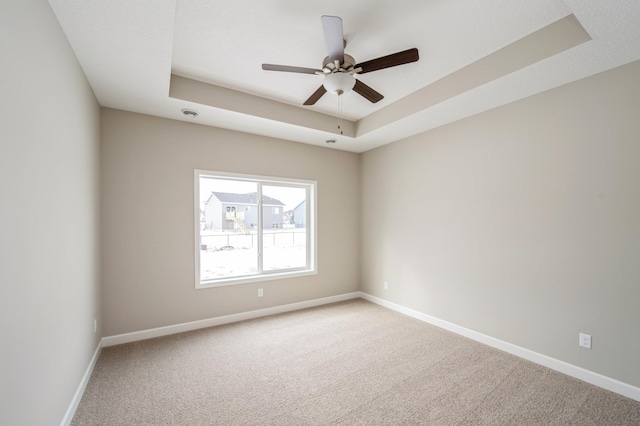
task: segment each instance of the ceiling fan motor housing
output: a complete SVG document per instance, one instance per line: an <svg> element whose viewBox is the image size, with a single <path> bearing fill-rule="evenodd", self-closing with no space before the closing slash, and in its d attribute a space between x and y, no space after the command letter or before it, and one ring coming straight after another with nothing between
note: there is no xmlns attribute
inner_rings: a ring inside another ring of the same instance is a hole
<svg viewBox="0 0 640 426"><path fill-rule="evenodd" d="M322 69L323 73L328 74L332 73L339 72L353 73L356 62L354 58L350 55L344 54L344 58L342 63L336 63L339 61L331 61L330 57L327 56L323 61Z"/></svg>

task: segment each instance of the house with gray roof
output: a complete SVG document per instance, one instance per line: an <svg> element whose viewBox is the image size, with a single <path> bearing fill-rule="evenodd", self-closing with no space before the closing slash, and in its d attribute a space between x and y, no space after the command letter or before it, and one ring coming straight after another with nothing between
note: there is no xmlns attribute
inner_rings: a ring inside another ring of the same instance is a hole
<svg viewBox="0 0 640 426"><path fill-rule="evenodd" d="M258 217L258 198L256 192L244 194L217 192L213 191L205 204L204 213L206 230L234 230L249 233L251 229L257 229ZM271 197L263 195L263 225L265 229L271 228L276 229L282 228L283 222L284 205L281 201Z"/></svg>

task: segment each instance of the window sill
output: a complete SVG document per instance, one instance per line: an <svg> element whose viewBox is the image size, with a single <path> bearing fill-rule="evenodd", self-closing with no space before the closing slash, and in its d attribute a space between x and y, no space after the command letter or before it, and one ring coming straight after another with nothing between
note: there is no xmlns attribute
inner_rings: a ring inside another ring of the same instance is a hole
<svg viewBox="0 0 640 426"><path fill-rule="evenodd" d="M203 281L196 283L196 289L203 289L221 287L267 281L285 279L306 276L318 274L316 270L305 270L299 271L282 272L270 274L265 274L253 276L245 276L241 277L224 279Z"/></svg>

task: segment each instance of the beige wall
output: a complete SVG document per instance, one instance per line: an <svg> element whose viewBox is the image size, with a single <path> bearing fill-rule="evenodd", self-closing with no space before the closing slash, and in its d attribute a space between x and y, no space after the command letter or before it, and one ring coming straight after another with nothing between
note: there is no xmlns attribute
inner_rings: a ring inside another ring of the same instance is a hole
<svg viewBox="0 0 640 426"><path fill-rule="evenodd" d="M105 335L114 335L248 311L356 291L359 287L359 158L357 154L230 131L103 108L101 145L103 284ZM313 180L317 180L318 218L318 275L222 287L196 290L194 266L194 169L199 169ZM257 298L257 288L264 288L264 297Z"/></svg>
<svg viewBox="0 0 640 426"><path fill-rule="evenodd" d="M93 323L95 317L100 327L98 265L98 170L99 107L88 84L48 3L41 0L11 0L0 2L0 121L0 425L49 425L60 424L101 337L100 330L94 334Z"/></svg>
<svg viewBox="0 0 640 426"><path fill-rule="evenodd" d="M640 387L640 138L640 62L628 65L363 154L362 159L362 290L436 317ZM593 335L593 350L578 347L579 331ZM390 281L390 289L383 290L383 281Z"/></svg>

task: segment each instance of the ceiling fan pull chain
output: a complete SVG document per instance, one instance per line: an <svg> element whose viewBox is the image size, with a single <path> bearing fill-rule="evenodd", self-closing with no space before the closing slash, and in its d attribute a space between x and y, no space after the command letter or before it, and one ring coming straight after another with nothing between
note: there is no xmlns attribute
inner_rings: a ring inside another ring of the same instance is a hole
<svg viewBox="0 0 640 426"><path fill-rule="evenodd" d="M343 109L342 102L342 95L340 95L338 96L339 102L339 111L338 130L339 130L341 135L343 135L342 124Z"/></svg>

